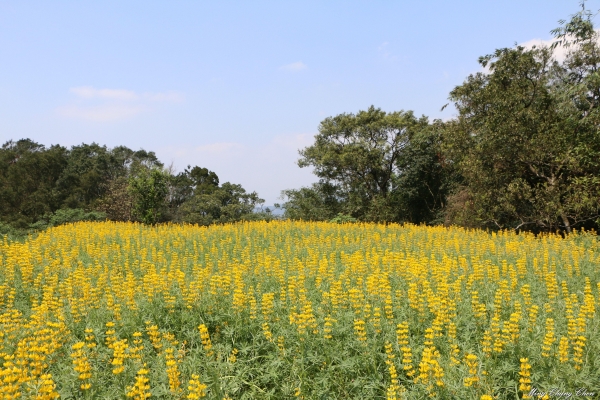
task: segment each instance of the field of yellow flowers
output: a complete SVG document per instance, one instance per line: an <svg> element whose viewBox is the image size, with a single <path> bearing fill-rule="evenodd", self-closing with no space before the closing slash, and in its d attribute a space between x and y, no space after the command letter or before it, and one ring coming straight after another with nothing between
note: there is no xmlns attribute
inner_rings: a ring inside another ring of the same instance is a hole
<svg viewBox="0 0 600 400"><path fill-rule="evenodd" d="M595 309L600 305L600 245L595 235L579 233L566 237L474 231L458 228L293 222L258 222L206 227L178 225L143 226L137 223L77 223L53 228L20 242L0 241L0 399L35 399L286 399L516 399L553 390L573 394L582 389L593 399L600 391L600 319Z"/></svg>

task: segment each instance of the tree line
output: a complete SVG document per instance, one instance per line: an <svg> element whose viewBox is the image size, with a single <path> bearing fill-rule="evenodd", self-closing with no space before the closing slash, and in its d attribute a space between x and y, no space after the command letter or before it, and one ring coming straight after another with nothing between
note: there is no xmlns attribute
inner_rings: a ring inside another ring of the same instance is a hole
<svg viewBox="0 0 600 400"><path fill-rule="evenodd" d="M270 218L269 214L254 211L264 201L254 192L249 193L240 185L227 182L220 184L218 176L206 168L188 166L184 171L176 174L159 161L154 152L142 150L135 151L123 146L108 148L95 143L73 146L69 149L59 145L45 146L28 139L4 142L0 150L0 233L20 233L68 222L92 220L138 221L143 223L180 222L206 225L247 219Z"/></svg>
<svg viewBox="0 0 600 400"><path fill-rule="evenodd" d="M504 48L478 59L483 71L472 74L448 95L459 115L448 121L429 121L427 117L416 118L412 111L387 113L373 107L355 114L343 114L322 120L314 144L300 151L299 167L313 167L319 181L310 187L284 191L286 215L290 218L409 222L419 224L453 224L471 227L540 232L570 232L576 228L597 229L600 222L600 59L599 36L593 25L592 15L582 2L582 10L552 31L556 41L550 46ZM567 53L563 60L557 56L558 48Z"/></svg>
<svg viewBox="0 0 600 400"><path fill-rule="evenodd" d="M469 227L540 232L570 232L574 229L598 229L600 222L600 39L584 2L581 10L553 31L555 42L550 46L502 48L479 59L482 71L469 75L463 83L452 90L449 97L457 111L457 117L444 121L418 117L411 111L386 112L372 106L366 110L329 117L321 122L313 145L300 150L299 167L312 167L318 181L311 186L282 191L284 218L343 222L361 221L459 225ZM28 139L6 142L0 150L0 233L15 229L38 229L69 221L105 219L148 223L181 222L206 225L252 219L272 219L270 212L255 212L264 201L238 184L220 183L216 173L195 165L177 174L164 166L154 153L120 146L110 149L94 143L65 148L56 144L47 148Z"/></svg>

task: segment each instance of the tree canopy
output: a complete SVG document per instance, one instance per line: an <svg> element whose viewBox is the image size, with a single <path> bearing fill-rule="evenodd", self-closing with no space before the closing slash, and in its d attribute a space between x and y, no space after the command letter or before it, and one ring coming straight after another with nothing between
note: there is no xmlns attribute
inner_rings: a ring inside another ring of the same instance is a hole
<svg viewBox="0 0 600 400"><path fill-rule="evenodd" d="M383 221L456 224L473 227L556 232L570 232L575 228L598 228L600 222L600 37L592 22L592 16L583 3L581 11L553 31L557 41L551 46L503 48L478 59L483 71L469 75L463 83L452 90L449 97L458 111L457 117L444 122L415 117L412 111L386 112L373 106L356 114L342 114L322 120L314 144L300 151L299 167L313 167L318 182L309 187L284 191L286 215L291 218L330 220L339 215L366 221ZM559 46L567 49L566 58L557 59L556 51Z"/></svg>
<svg viewBox="0 0 600 400"><path fill-rule="evenodd" d="M591 21L583 19L581 12L563 29L555 31L558 37L574 38L564 61L560 62L553 57L553 48L545 47L526 49L520 46L496 50L493 54L480 58L481 65L490 71L470 75L464 83L453 90L450 95L459 113L458 118L445 125L445 151L455 163L464 181L458 190L463 192L462 204L455 205L462 215L458 220L464 222L467 215L476 225L540 231L570 231L575 227L593 227L600 214L600 140L599 121L600 81L597 70L600 65L600 49L598 45L598 33L590 27Z"/></svg>
<svg viewBox="0 0 600 400"><path fill-rule="evenodd" d="M405 221L417 223L433 221L443 206L445 196L447 173L442 163L438 129L425 117L417 118L410 110L388 113L372 106L367 110L352 114L343 114L325 119L320 125L314 144L300 151L301 158L298 163L300 167L312 166L319 182L312 187L283 192L288 200L285 204L287 215L291 217L310 219L329 219L340 213L365 221Z"/></svg>
<svg viewBox="0 0 600 400"><path fill-rule="evenodd" d="M262 218L273 218L269 215L257 214L254 208L263 202L255 192L249 193L240 185L227 182L221 185L216 173L205 168L188 166L182 173L175 174L166 169L153 152L144 150L135 151L123 146L108 148L95 143L73 146L69 149L58 145L47 147L27 138L16 141L8 141L0 149L0 233L13 229L36 229L79 220L97 220L106 218L119 221L137 221L150 224L171 221L205 224L231 222L243 219Z"/></svg>

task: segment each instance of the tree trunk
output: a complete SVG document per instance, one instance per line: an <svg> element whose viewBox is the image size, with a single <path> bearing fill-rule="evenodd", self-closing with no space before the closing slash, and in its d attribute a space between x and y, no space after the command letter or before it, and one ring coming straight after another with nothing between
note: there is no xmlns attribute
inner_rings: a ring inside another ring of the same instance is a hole
<svg viewBox="0 0 600 400"><path fill-rule="evenodd" d="M568 219L568 218L562 210L560 215L562 219L565 226L567 233L571 233L571 228L570 223Z"/></svg>

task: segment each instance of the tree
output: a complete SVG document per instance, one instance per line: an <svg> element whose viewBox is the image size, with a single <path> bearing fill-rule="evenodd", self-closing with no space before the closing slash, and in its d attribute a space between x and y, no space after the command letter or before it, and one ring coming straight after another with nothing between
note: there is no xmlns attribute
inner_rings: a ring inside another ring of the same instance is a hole
<svg viewBox="0 0 600 400"><path fill-rule="evenodd" d="M175 215L179 207L194 196L211 193L219 187L219 179L215 172L196 166L192 167L188 165L184 171L176 175L172 175L169 182L169 205L171 214Z"/></svg>
<svg viewBox="0 0 600 400"><path fill-rule="evenodd" d="M130 187L130 180L139 176L140 172L143 176L148 169L160 169L164 166L158 159L154 152L149 152L142 149L137 151L132 150L124 146L118 146L109 150L110 160L108 163L108 169L103 173L104 179L99 185L99 189L103 196L94 203L94 208L106 213L108 219L118 221L131 221L134 217L134 199L133 192ZM164 219L163 211L162 210L161 214Z"/></svg>
<svg viewBox="0 0 600 400"><path fill-rule="evenodd" d="M93 142L91 145L83 144L76 146L72 146L68 153L68 161L59 178L56 184L57 190L65 195L62 203L62 207L75 208L89 208L105 194L106 188L105 182L109 180L119 165L110 150ZM125 171L119 171L119 175L124 175Z"/></svg>
<svg viewBox="0 0 600 400"><path fill-rule="evenodd" d="M45 147L28 139L6 142L0 149L0 233L21 234L53 225L81 220L94 220L106 218L121 221L137 220L149 224L167 221L182 221L206 224L238 221L244 219L273 219L271 213L255 213L255 206L264 203L255 192L248 193L239 185L228 183L219 186L219 178L215 173L205 168L188 166L182 173L176 175L170 170L165 170L154 152L142 150L134 151L122 145L111 149L95 143L72 146L69 150L60 146Z"/></svg>
<svg viewBox="0 0 600 400"><path fill-rule="evenodd" d="M56 211L62 204L62 194L56 190L56 183L68 161L68 153L66 148L56 145L48 148L29 139L23 139L16 141L7 141L0 150L0 218L17 228L25 228L47 213Z"/></svg>
<svg viewBox="0 0 600 400"><path fill-rule="evenodd" d="M314 183L311 187L305 187L298 189L290 189L282 191L282 196L286 201L283 206L284 210L284 217L295 220L302 220L325 221L333 218L341 212L342 207L341 200L342 195L337 193L338 188L325 182Z"/></svg>
<svg viewBox="0 0 600 400"><path fill-rule="evenodd" d="M397 162L399 173L395 180L395 203L398 204L399 222L404 221L433 224L443 222L448 196L456 186L459 178L456 173L452 164L445 159L442 149L442 133L444 125L441 121L437 120L426 128L417 131L412 135L403 155Z"/></svg>
<svg viewBox="0 0 600 400"><path fill-rule="evenodd" d="M113 161L111 164L110 177L111 180L124 176L132 176L137 174L142 169L155 168L162 169L165 165L159 161L154 152L141 149L137 151L132 150L124 146L117 146L110 150Z"/></svg>
<svg viewBox="0 0 600 400"><path fill-rule="evenodd" d="M132 211L133 217L142 222L148 224L154 224L160 221L165 211L168 191L167 184L169 178L168 174L158 168L141 168L136 176L129 178L129 190L133 200Z"/></svg>
<svg viewBox="0 0 600 400"><path fill-rule="evenodd" d="M445 150L464 179L458 198L464 200L463 209L469 208L477 225L504 228L570 232L573 227L590 226L600 215L600 110L600 80L597 73L600 62L600 50L597 43L598 35L585 11L574 16L570 23L554 32L561 38L573 46L562 64L553 59L553 49L544 47L527 49L520 46L496 50L494 54L480 58L480 64L490 72L470 75L464 83L453 90L450 95L459 113L458 119L447 124L445 132Z"/></svg>
<svg viewBox="0 0 600 400"><path fill-rule="evenodd" d="M444 206L446 188L443 186L449 171L443 168L440 149L439 132L430 125L426 117L416 118L411 111L387 113L372 106L366 111L360 111L356 114L343 114L328 118L321 122L314 144L300 151L301 158L298 163L300 167L312 166L320 180L310 188L284 191L283 195L289 198L284 206L288 217L296 218L329 220L339 213L365 221L431 222Z"/></svg>
<svg viewBox="0 0 600 400"><path fill-rule="evenodd" d="M219 180L215 174L211 184L207 186L200 185L199 188L190 199L185 202L180 208L178 220L182 222L204 225L208 225L214 223L226 223L249 219L253 219L254 209L260 204L264 203L264 200L259 198L256 192L249 193L240 185L226 182L220 187L212 185Z"/></svg>
<svg viewBox="0 0 600 400"><path fill-rule="evenodd" d="M133 195L129 187L129 180L125 177L117 177L115 178L103 183L105 188L103 197L98 202L96 207L99 211L104 212L109 220L118 221L131 221L133 217L133 204L134 200Z"/></svg>

